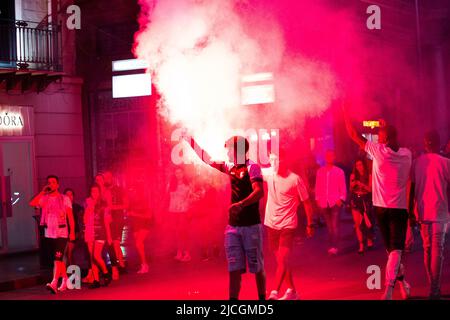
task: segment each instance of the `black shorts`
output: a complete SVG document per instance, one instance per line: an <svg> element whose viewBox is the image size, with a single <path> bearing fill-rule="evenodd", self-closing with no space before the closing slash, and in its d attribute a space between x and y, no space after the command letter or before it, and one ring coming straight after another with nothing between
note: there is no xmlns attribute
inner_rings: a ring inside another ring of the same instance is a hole
<svg viewBox="0 0 450 320"><path fill-rule="evenodd" d="M379 227L382 235L385 246L387 251L390 252L394 250L404 250L405 246L407 228L408 218L408 214L406 209L396 209L390 208L374 207L375 209Z"/></svg>
<svg viewBox="0 0 450 320"><path fill-rule="evenodd" d="M111 221L111 236L113 241L120 241L122 240L122 236L125 223L125 220L123 211L113 211L111 215L112 220Z"/></svg>
<svg viewBox="0 0 450 320"><path fill-rule="evenodd" d="M351 197L351 205L352 209L359 211L362 215L364 212L369 213L372 208L371 194L361 195L352 194Z"/></svg>
<svg viewBox="0 0 450 320"><path fill-rule="evenodd" d="M268 236L270 249L273 251L278 251L279 247L284 247L290 249L292 249L294 238L295 233L295 229L284 229L278 230L268 227Z"/></svg>
<svg viewBox="0 0 450 320"><path fill-rule="evenodd" d="M48 243L54 259L56 261L63 261L64 254L68 240L67 238L47 238Z"/></svg>

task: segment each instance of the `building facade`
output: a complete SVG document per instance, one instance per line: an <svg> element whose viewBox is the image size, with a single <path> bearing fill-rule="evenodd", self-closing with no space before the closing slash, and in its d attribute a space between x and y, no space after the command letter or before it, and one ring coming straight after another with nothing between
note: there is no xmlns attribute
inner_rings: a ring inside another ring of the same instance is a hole
<svg viewBox="0 0 450 320"><path fill-rule="evenodd" d="M0 175L2 180L1 196L3 200L1 219L1 253L7 253L35 249L40 245L36 221L33 217L37 212L28 205L29 200L46 185L46 177L52 173L60 178L60 191L67 187L74 188L77 200L81 200L86 192L85 150L82 105L82 78L75 75L75 31L66 28L66 8L71 2L39 0L2 0L0 11L0 119Z"/></svg>

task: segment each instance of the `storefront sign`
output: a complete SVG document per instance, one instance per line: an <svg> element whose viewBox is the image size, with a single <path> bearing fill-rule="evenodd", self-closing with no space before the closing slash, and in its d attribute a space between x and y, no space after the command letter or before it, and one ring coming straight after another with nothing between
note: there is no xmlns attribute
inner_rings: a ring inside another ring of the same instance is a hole
<svg viewBox="0 0 450 320"><path fill-rule="evenodd" d="M15 106L0 105L0 136L24 136L32 134L32 125L30 119L30 112L33 109L29 107Z"/></svg>
<svg viewBox="0 0 450 320"><path fill-rule="evenodd" d="M5 112L5 111L0 113L0 129L8 130L13 130L22 129L24 126L24 122L23 117L20 113L10 112Z"/></svg>

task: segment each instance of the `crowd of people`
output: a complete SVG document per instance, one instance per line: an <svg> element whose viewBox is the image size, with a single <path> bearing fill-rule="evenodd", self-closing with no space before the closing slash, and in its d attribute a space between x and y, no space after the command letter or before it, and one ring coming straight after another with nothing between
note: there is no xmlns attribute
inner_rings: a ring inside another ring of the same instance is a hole
<svg viewBox="0 0 450 320"><path fill-rule="evenodd" d="M352 214L359 255L374 248L376 229L380 232L387 253L385 289L381 299L392 300L394 287L398 283L403 299L410 297L410 286L405 277L405 257L411 238L411 227L419 226L424 248L424 263L430 285L429 299L439 299L445 239L449 219L448 204L448 185L450 181L450 142L441 152L439 135L433 130L424 135L424 153L414 159L410 150L399 145L396 127L381 122L377 142L368 141L357 132L344 108L346 128L349 136L366 154L356 160L348 181L348 195L346 176L343 170L335 165L335 152L329 149L325 155L325 164L316 170L313 180L308 176L305 180L291 169L294 165L284 150L270 155L270 167L262 168L248 158L249 144L246 138L235 135L224 144L230 161L216 162L190 137L185 136L186 140L203 161L229 177L231 189L231 204L228 210L228 223L225 230L225 251L229 274L229 299L234 300L239 298L242 274L248 270L254 274L259 299L266 299L266 278L263 249L263 233L267 232L269 246L276 259L275 286L267 298L273 300L299 300L293 277L291 255L298 224L298 209L302 206L306 217L306 237L313 237L318 215L323 218L329 235L328 254L334 256L340 253L340 217L347 206ZM111 172L107 171L97 175L83 206L73 203L74 193L72 189L66 189L63 194L59 193L59 181L57 176L49 176L43 190L31 200L30 206L42 208L41 222L53 251L54 265L53 279L46 287L53 293L66 290L66 262L72 265L74 245L77 241L84 244L89 256L89 271L83 282L89 283L91 288L98 288L118 279L126 267L121 245L125 219L134 232L135 246L140 262L139 273L148 273L149 267L146 257L145 241L151 230L151 209L142 187L127 191L115 184ZM187 177L182 168L177 167L169 183L162 203L166 203L168 217L174 225L175 260L185 263L192 260L190 226L193 209L200 212L205 208L204 199L212 197L206 180L196 187ZM265 189L267 196L264 219L261 219L259 202L265 197ZM206 244L204 248L207 257L219 248ZM283 295L279 294L284 284L286 289ZM58 280L64 279L58 288Z"/></svg>
<svg viewBox="0 0 450 320"><path fill-rule="evenodd" d="M112 172L106 171L95 176L94 183L90 186L88 195L82 206L74 202L74 191L70 188L65 189L61 194L59 190L60 182L57 176L53 175L47 176L47 183L39 194L30 201L30 206L41 208L40 226L44 229L46 245L50 247L54 261L53 278L46 286L49 291L55 294L67 290L67 281L66 264L74 264L74 250L78 249L85 252L88 262L87 275L82 279L83 283L89 284L89 288L93 289L108 285L112 280L119 280L120 274L126 272L126 264L121 246L125 222L125 213L127 216L134 235L136 249L141 263L138 273L147 273L149 268L146 258L144 243L150 229L150 209L142 190L138 188L132 189L130 193L126 192L123 188L113 183Z"/></svg>
<svg viewBox="0 0 450 320"><path fill-rule="evenodd" d="M405 248L408 231L414 223L420 224L424 250L424 262L430 284L429 299L441 299L440 287L446 230L449 219L447 190L450 179L450 160L440 153L440 139L436 131L429 131L424 138L424 154L413 160L411 151L399 145L396 128L381 121L377 141L368 141L355 130L344 106L345 123L349 137L365 152L366 158L356 160L350 179L350 203L360 254L374 246L375 226L379 228L387 254L385 290L381 298L391 301L395 284L399 284L402 297L406 300L410 295L410 285L405 279ZM264 196L263 180L266 180L268 193L264 222L266 226L270 246L277 259L277 268L275 276L276 287L270 292L269 299L289 300L298 298L293 279L290 261L294 230L297 226L297 206L303 200L307 219L307 235L312 236L314 227L309 195L302 179L291 171L292 164L282 152L273 156L272 173L266 175L259 165L248 159L249 142L244 137L234 136L224 144L228 151L229 162L216 163L191 137L185 137L200 159L229 177L232 190L232 196L228 224L225 231L225 244L229 275L229 300L238 300L242 274L248 270L254 273L259 299L265 299L266 279L262 246L262 227L258 203ZM335 157L333 150L328 150L325 157L325 165L317 170L315 185L315 202L326 222L330 243L328 253L336 256L339 251L339 224L341 212L348 198L344 171L334 165ZM287 287L283 296L279 297L280 288L285 281Z"/></svg>

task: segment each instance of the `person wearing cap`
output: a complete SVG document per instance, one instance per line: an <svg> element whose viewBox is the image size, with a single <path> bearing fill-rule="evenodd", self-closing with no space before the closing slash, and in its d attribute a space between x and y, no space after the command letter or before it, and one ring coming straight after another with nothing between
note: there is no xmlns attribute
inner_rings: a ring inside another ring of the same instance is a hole
<svg viewBox="0 0 450 320"><path fill-rule="evenodd" d="M440 299L441 291L440 293L444 249L446 232L450 216L448 212L448 204L447 189L450 182L450 160L444 157L439 154L440 140L439 134L435 131L431 131L425 134L424 140L425 154L421 155L414 161L412 171L412 176L411 199L415 201L410 201L411 211L413 206L417 221L420 225L420 233L423 241L424 255L424 263L430 286L429 299Z"/></svg>
<svg viewBox="0 0 450 320"><path fill-rule="evenodd" d="M233 136L225 142L229 162L212 162L210 156L202 149L198 145L192 137L182 136L190 145L199 157L206 163L229 176L232 191L228 222L225 232L225 246L229 275L229 300L238 300L241 286L241 275L246 272L247 267L255 276L259 300L265 300L266 290L266 278L264 268L262 237L263 230L259 210L259 200L264 197L263 180L261 169L259 165L248 159L249 143L247 139L241 136Z"/></svg>

